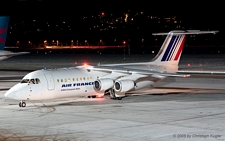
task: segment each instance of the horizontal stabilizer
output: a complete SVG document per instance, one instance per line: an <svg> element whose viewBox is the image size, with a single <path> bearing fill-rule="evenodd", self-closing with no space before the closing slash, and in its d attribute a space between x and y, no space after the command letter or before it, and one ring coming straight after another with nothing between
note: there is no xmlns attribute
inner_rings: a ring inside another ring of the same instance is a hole
<svg viewBox="0 0 225 141"><path fill-rule="evenodd" d="M194 34L210 34L210 33L215 34L220 31L207 31L193 30L176 30L166 33L154 33L151 35L167 35L171 34L175 35L179 35Z"/></svg>

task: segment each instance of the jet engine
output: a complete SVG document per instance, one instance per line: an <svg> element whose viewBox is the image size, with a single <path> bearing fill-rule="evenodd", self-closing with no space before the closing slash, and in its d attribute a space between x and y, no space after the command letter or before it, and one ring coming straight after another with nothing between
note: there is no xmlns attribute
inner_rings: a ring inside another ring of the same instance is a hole
<svg viewBox="0 0 225 141"><path fill-rule="evenodd" d="M94 85L93 86L95 90L101 91L105 90L104 91L109 89L113 87L114 83L114 81L113 80L108 78L103 78L105 79L96 79L98 80L94 81Z"/></svg>
<svg viewBox="0 0 225 141"><path fill-rule="evenodd" d="M134 88L135 84L134 81L130 80L118 80L120 81L116 81L114 85L114 89L116 92L120 92L123 93L128 91Z"/></svg>

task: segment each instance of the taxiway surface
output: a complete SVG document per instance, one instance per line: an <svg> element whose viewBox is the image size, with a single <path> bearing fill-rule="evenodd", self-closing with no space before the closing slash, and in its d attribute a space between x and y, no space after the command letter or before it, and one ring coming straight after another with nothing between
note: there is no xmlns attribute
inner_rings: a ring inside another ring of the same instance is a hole
<svg viewBox="0 0 225 141"><path fill-rule="evenodd" d="M168 78L153 86L155 88L149 88L133 93L129 93L129 96L119 101L109 99L108 95L103 98L92 99L82 98L65 99L37 102L33 103L28 101L25 109L18 106L19 101L9 100L4 100L4 94L8 88L21 81L17 77L5 80L0 80L0 140L14 141L19 140L36 140L51 141L55 140L96 141L102 140L103 141L120 141L155 140L165 141L174 140L199 141L204 140L215 141L221 141L225 140L225 96L224 91L225 77L222 75L194 75L189 78ZM1 70L3 75L22 75L27 73L27 71L17 71Z"/></svg>

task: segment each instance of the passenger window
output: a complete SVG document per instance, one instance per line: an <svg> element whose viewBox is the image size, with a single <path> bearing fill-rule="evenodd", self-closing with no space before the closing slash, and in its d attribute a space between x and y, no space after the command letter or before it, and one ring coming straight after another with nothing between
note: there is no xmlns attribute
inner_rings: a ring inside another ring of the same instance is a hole
<svg viewBox="0 0 225 141"><path fill-rule="evenodd" d="M85 80L85 77L83 77L83 80Z"/></svg>
<svg viewBox="0 0 225 141"><path fill-rule="evenodd" d="M76 78L76 81L78 81L78 78Z"/></svg>
<svg viewBox="0 0 225 141"><path fill-rule="evenodd" d="M92 77L90 77L90 80L92 80Z"/></svg>
<svg viewBox="0 0 225 141"><path fill-rule="evenodd" d="M75 81L74 77L73 80L74 81Z"/></svg>
<svg viewBox="0 0 225 141"><path fill-rule="evenodd" d="M89 77L87 77L87 80L89 80Z"/></svg>
<svg viewBox="0 0 225 141"><path fill-rule="evenodd" d="M61 82L63 82L63 79L61 79Z"/></svg>
<svg viewBox="0 0 225 141"><path fill-rule="evenodd" d="M40 81L37 77L36 80L36 84L40 84Z"/></svg>
<svg viewBox="0 0 225 141"><path fill-rule="evenodd" d="M70 78L68 78L68 82L70 82Z"/></svg>
<svg viewBox="0 0 225 141"><path fill-rule="evenodd" d="M57 79L57 82L59 82L59 79Z"/></svg>
<svg viewBox="0 0 225 141"><path fill-rule="evenodd" d="M67 79L65 77L65 82L67 82Z"/></svg>
<svg viewBox="0 0 225 141"><path fill-rule="evenodd" d="M79 79L82 81L82 78Z"/></svg>

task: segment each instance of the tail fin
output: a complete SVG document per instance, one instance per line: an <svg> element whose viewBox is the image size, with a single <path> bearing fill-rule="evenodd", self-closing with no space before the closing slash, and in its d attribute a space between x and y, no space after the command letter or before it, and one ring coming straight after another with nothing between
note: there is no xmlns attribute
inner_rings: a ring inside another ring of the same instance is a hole
<svg viewBox="0 0 225 141"><path fill-rule="evenodd" d="M174 65L178 66L178 65L184 45L187 33L188 34L203 34L214 33L214 34L218 32L219 31L208 31L190 30L184 31L180 30L176 30L168 33L153 33L153 35L167 35L167 36L163 44L162 45L160 50L155 58L153 58L152 62L159 64Z"/></svg>
<svg viewBox="0 0 225 141"><path fill-rule="evenodd" d="M4 50L6 40L7 30L8 30L9 16L0 16L0 50Z"/></svg>

